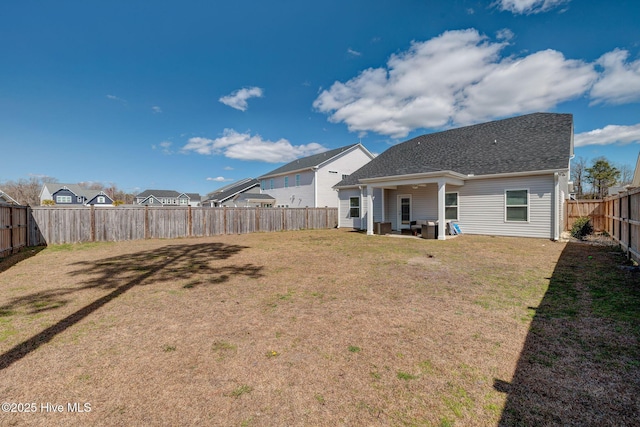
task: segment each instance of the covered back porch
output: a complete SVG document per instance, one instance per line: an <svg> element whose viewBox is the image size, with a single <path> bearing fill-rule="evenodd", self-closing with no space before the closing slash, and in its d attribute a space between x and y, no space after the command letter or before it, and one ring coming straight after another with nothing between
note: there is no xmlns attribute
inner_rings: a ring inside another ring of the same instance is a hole
<svg viewBox="0 0 640 427"><path fill-rule="evenodd" d="M363 199L366 204L366 211L374 214L366 216L366 226L367 234L374 234L374 222L391 223L392 229L398 231L411 230L412 225L416 228L420 228L422 224L428 222L437 226L437 239L444 240L448 237L446 224L450 221L458 221L458 191L464 184L465 176L454 172L449 171L414 175L406 175L395 177L374 178L361 180L366 187L366 195ZM431 233L435 228L430 228Z"/></svg>

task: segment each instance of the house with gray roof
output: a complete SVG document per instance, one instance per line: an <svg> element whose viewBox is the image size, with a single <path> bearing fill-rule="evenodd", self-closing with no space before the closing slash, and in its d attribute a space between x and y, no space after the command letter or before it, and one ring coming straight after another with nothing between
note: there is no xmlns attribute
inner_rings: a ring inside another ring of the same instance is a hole
<svg viewBox="0 0 640 427"><path fill-rule="evenodd" d="M190 206L195 207L200 206L201 200L201 196L196 193L183 193L173 190L146 190L136 195L133 204L149 206Z"/></svg>
<svg viewBox="0 0 640 427"><path fill-rule="evenodd" d="M208 194L202 204L203 206L212 207L272 207L276 200L268 194L261 194L260 183L256 178L246 178L222 187Z"/></svg>
<svg viewBox="0 0 640 427"><path fill-rule="evenodd" d="M19 203L8 194L1 190L0 191L0 205L19 205Z"/></svg>
<svg viewBox="0 0 640 427"><path fill-rule="evenodd" d="M113 206L113 202L112 198L101 190L95 190L87 189L77 184L49 183L44 183L40 193L40 202L42 205L45 200L52 200L56 205L103 206Z"/></svg>
<svg viewBox="0 0 640 427"><path fill-rule="evenodd" d="M443 240L447 238L447 223L456 222L461 233L558 239L563 230L565 201L569 196L569 166L573 151L573 118L571 114L534 113L526 115L473 125L420 136L391 147L334 186L339 192L339 226L366 229L368 234L374 234L374 223L388 223L393 231L409 230L417 224L432 225L438 230L433 236Z"/></svg>
<svg viewBox="0 0 640 427"><path fill-rule="evenodd" d="M299 159L293 161L275 169L259 178L262 194L269 193L275 200L274 206L287 207L338 207L338 195L333 186L370 161L375 157L362 144L357 143Z"/></svg>

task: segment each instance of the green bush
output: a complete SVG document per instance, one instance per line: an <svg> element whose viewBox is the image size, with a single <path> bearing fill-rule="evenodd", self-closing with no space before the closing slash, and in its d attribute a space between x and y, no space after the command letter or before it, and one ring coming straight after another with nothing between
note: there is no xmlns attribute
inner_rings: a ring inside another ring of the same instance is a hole
<svg viewBox="0 0 640 427"><path fill-rule="evenodd" d="M575 238L580 239L584 239L584 237L593 233L593 227L589 217L579 217L574 223L571 230L571 235Z"/></svg>

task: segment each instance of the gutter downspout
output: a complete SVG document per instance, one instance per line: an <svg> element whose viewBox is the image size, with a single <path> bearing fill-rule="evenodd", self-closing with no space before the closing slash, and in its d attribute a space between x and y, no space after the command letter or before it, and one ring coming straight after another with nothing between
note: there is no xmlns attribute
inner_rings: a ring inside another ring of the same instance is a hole
<svg viewBox="0 0 640 427"><path fill-rule="evenodd" d="M554 176L554 197L553 204L554 220L553 218L554 224L554 235L553 240L558 242L560 235L560 225L559 202L559 173L555 171Z"/></svg>
<svg viewBox="0 0 640 427"><path fill-rule="evenodd" d="M314 208L318 207L318 167L314 167L313 169L314 173Z"/></svg>

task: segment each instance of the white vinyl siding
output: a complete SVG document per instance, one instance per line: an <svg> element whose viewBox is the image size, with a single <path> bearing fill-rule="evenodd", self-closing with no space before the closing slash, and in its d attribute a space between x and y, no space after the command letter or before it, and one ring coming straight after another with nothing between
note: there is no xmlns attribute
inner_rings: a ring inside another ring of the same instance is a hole
<svg viewBox="0 0 640 427"><path fill-rule="evenodd" d="M459 211L459 223L464 234L476 234L548 238L554 238L553 202L554 178L552 174L527 177L467 180L464 186L459 187L459 205L465 208ZM505 190L528 189L528 222L518 221L505 221Z"/></svg>
<svg viewBox="0 0 640 427"><path fill-rule="evenodd" d="M366 225L361 219L360 217L350 217L351 209L350 203L352 198L356 198L360 199L360 215L363 212L363 208L366 209L366 205L363 200L359 189L343 189L339 191L339 197L340 201L339 206L339 227L344 228L351 228L360 229Z"/></svg>

